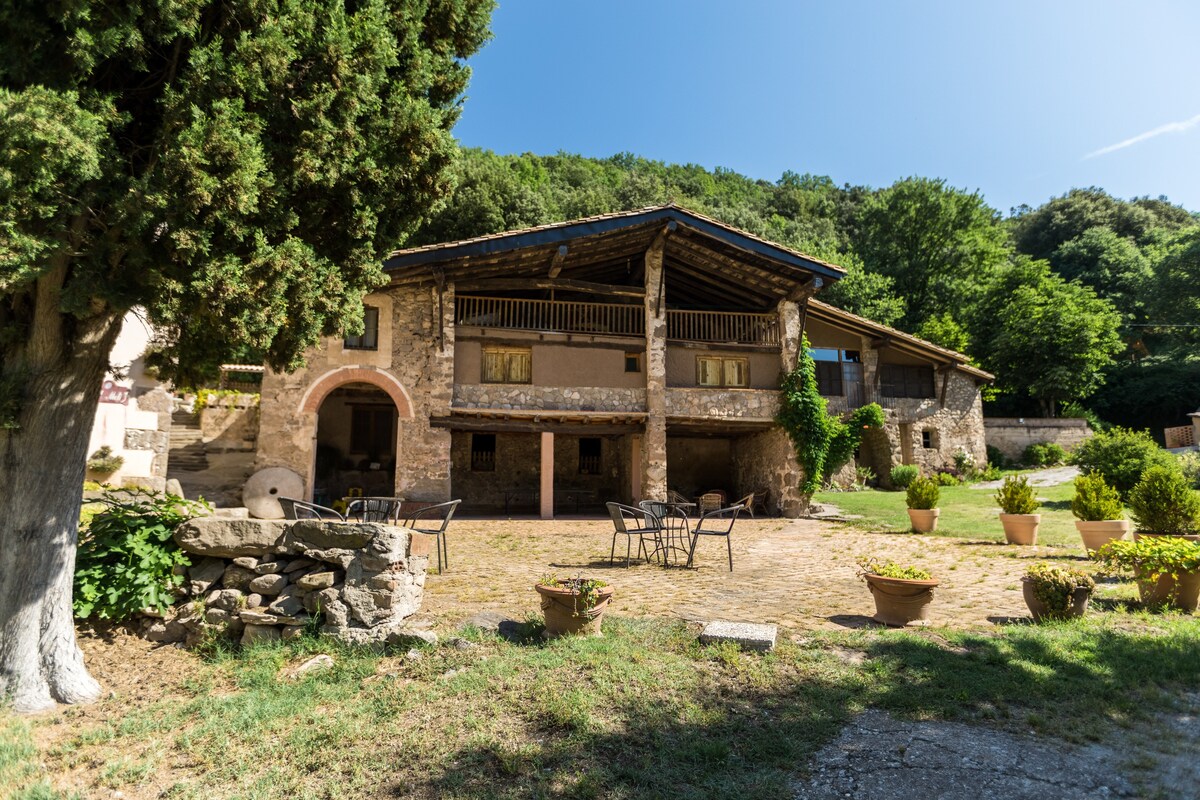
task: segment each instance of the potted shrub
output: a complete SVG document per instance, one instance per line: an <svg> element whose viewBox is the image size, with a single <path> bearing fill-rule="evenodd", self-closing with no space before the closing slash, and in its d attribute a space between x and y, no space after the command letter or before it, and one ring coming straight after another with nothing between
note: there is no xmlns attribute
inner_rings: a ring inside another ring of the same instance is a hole
<svg viewBox="0 0 1200 800"><path fill-rule="evenodd" d="M1072 512L1077 519L1075 523L1087 552L1091 554L1109 541L1124 538L1129 529L1129 523L1124 517L1124 511L1119 494L1115 488L1109 485L1100 473L1088 473L1075 478L1075 493L1071 505Z"/></svg>
<svg viewBox="0 0 1200 800"><path fill-rule="evenodd" d="M930 478L920 477L911 482L907 489L906 499L912 530L918 533L930 533L936 529L940 511L937 507L941 490L936 482Z"/></svg>
<svg viewBox="0 0 1200 800"><path fill-rule="evenodd" d="M1091 576L1079 570L1064 566L1045 563L1037 563L1030 566L1022 578L1022 584L1024 599L1035 622L1040 622L1045 619L1060 619L1083 616L1086 612L1088 602L1096 584Z"/></svg>
<svg viewBox="0 0 1200 800"><path fill-rule="evenodd" d="M926 570L896 564L890 561L882 561L872 558L860 558L857 562L860 568L860 575L866 582L875 602L876 610L873 620L892 626L903 626L914 621L927 619L928 608L933 596L933 590L938 584Z"/></svg>
<svg viewBox="0 0 1200 800"><path fill-rule="evenodd" d="M1142 477L1129 493L1129 503L1135 526L1135 539L1145 536L1165 536L1180 537L1195 541L1200 541L1197 531L1200 514L1200 500L1193 492L1189 483L1177 466L1152 466L1145 471Z"/></svg>
<svg viewBox="0 0 1200 800"><path fill-rule="evenodd" d="M1116 540L1101 547L1094 557L1108 572L1133 571L1141 599L1145 605L1154 606L1168 603L1175 608L1190 612L1196 610L1200 596L1200 542L1190 541L1180 537L1148 536L1136 541Z"/></svg>
<svg viewBox="0 0 1200 800"><path fill-rule="evenodd" d="M999 515L1003 527L1006 540L1009 544L1026 545L1035 545L1041 515L1034 513L1041 504L1034 497L1033 489L1024 476L1011 476L1006 477L1002 485L995 494L995 500L1003 512Z"/></svg>
<svg viewBox="0 0 1200 800"><path fill-rule="evenodd" d="M566 635L581 634L597 636L601 634L602 617L615 591L603 581L579 577L563 579L548 575L535 585L535 589L541 597L541 606L545 619L544 637L551 638Z"/></svg>
<svg viewBox="0 0 1200 800"><path fill-rule="evenodd" d="M86 463L87 476L89 480L95 480L101 483L122 467L124 463L123 457L113 453L112 448L106 445L101 447L90 455Z"/></svg>

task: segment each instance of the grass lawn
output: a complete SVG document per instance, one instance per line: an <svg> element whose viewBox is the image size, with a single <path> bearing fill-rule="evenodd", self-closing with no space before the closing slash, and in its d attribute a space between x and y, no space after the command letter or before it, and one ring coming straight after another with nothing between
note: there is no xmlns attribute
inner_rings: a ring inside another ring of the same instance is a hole
<svg viewBox="0 0 1200 800"><path fill-rule="evenodd" d="M174 669L128 686L95 706L24 719L0 714L0 793L22 798L116 795L128 798L572 797L776 798L787 795L804 762L857 711L871 706L914 718L980 720L1078 742L1146 725L1182 691L1200 689L1200 617L1124 613L1045 626L1011 625L984 632L866 630L812 633L783 642L772 655L750 655L729 647L700 646L684 622L607 620L604 638L542 642L530 624L525 640L513 643L474 629L463 630L469 646L453 643L384 655L308 638L240 651L168 652ZM334 655L336 667L295 679L286 670L318 651ZM112 658L147 657L148 644L119 635Z"/></svg>

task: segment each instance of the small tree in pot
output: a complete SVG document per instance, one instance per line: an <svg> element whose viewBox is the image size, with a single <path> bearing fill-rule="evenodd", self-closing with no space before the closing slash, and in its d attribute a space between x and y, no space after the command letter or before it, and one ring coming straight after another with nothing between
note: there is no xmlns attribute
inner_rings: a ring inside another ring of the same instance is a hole
<svg viewBox="0 0 1200 800"><path fill-rule="evenodd" d="M940 510L938 506L940 494L940 489L936 481L929 478L919 477L911 482L906 491L906 498L912 531L919 533L928 533L936 530Z"/></svg>
<svg viewBox="0 0 1200 800"><path fill-rule="evenodd" d="M1082 616L1086 611L1088 602L1096 584L1091 576L1079 570L1064 566L1044 563L1031 565L1022 579L1024 599L1035 622L1040 622L1045 619L1059 619Z"/></svg>
<svg viewBox="0 0 1200 800"><path fill-rule="evenodd" d="M1075 478L1075 493L1071 506L1083 544L1089 555L1111 540L1124 538L1129 529L1129 523L1125 518L1119 492L1105 481L1104 477L1098 473L1088 473Z"/></svg>
<svg viewBox="0 0 1200 800"><path fill-rule="evenodd" d="M603 581L578 577L563 579L550 575L543 578L534 588L541 597L541 605L545 618L545 630L543 634L546 638L554 638L565 635L582 634L596 636L601 635L601 624L603 615L615 591Z"/></svg>
<svg viewBox="0 0 1200 800"><path fill-rule="evenodd" d="M1007 542L1011 544L1026 545L1035 545L1040 521L1040 514L1033 513L1041 506L1034 496L1033 490L1025 476L1008 476L994 496L1003 513L999 515Z"/></svg>
<svg viewBox="0 0 1200 800"><path fill-rule="evenodd" d="M1136 527L1135 538L1143 536L1165 536L1182 537L1196 541L1200 540L1197 530L1200 516L1200 499L1194 494L1188 481L1177 466L1154 466L1147 469L1129 494L1129 504Z"/></svg>
<svg viewBox="0 0 1200 800"><path fill-rule="evenodd" d="M1200 542L1189 541L1180 537L1160 536L1149 536L1136 541L1115 540L1101 547L1094 557L1108 572L1133 571L1142 601L1146 606L1158 606L1168 603L1173 607L1190 612L1195 611L1200 600Z"/></svg>
<svg viewBox="0 0 1200 800"><path fill-rule="evenodd" d="M873 620L892 626L904 626L914 621L927 619L928 607L932 600L933 590L939 583L928 571L914 567L898 565L891 561L882 561L874 558L860 557L857 561L860 568L860 576L866 581L875 601L876 611Z"/></svg>

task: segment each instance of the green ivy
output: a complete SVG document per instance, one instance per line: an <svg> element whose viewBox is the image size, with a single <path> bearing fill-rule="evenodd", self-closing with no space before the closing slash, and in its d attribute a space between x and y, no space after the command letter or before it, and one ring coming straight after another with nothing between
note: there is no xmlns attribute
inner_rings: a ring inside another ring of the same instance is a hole
<svg viewBox="0 0 1200 800"><path fill-rule="evenodd" d="M100 501L106 508L93 516L82 532L78 550L74 592L74 610L77 617L121 621L149 607L163 611L174 602L172 589L183 582L183 569L191 563L172 538L174 530L181 523L208 510L208 503L188 501L174 495L158 492L122 489L107 491Z"/></svg>
<svg viewBox="0 0 1200 800"><path fill-rule="evenodd" d="M806 496L815 493L826 479L849 461L860 445L864 431L872 427L882 427L884 420L883 409L877 404L871 403L856 410L844 421L828 413L826 400L820 395L817 385L815 363L809 351L809 341L804 336L796 366L783 377L781 388L781 408L777 418L794 445L798 460L805 473L801 489Z"/></svg>

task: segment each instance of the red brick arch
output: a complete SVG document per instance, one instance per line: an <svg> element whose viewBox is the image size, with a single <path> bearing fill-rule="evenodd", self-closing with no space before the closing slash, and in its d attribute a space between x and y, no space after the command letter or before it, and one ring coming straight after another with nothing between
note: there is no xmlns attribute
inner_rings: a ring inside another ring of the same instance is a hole
<svg viewBox="0 0 1200 800"><path fill-rule="evenodd" d="M367 383L375 386L387 393L396 405L400 418L413 418L412 401L403 385L390 373L378 369L358 367L342 367L328 371L310 386L301 400L300 409L301 413L316 413L327 396L337 388L349 383Z"/></svg>

